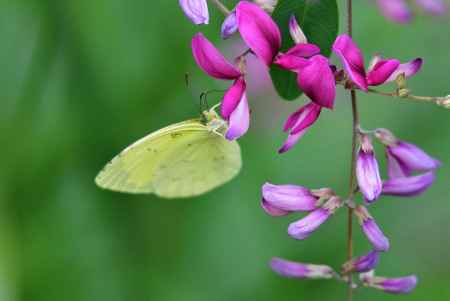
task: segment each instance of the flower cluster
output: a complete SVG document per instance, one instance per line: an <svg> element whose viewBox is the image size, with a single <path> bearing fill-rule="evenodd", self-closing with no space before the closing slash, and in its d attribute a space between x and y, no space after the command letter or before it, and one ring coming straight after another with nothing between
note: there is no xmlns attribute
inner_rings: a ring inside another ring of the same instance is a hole
<svg viewBox="0 0 450 301"><path fill-rule="evenodd" d="M229 12L222 25L221 36L225 39L238 32L249 49L230 62L202 33L196 34L192 40L192 50L195 61L207 75L220 80L233 81L221 100L221 116L229 123L225 137L230 140L238 139L248 131L250 124L250 109L246 94L246 55L253 54L268 67L275 65L296 74L298 86L310 100L288 117L283 129L289 136L278 153L289 151L318 119L322 109L333 109L336 96L336 86L341 85L348 89L368 92L372 87L395 81L399 88L403 88L405 79L414 75L420 70L423 62L420 57L405 63L395 59L375 55L366 69L363 53L349 35L338 35L331 49L343 65L341 69L331 64L328 58L321 54L321 50L317 45L310 43L297 22L295 16L291 17L288 26L294 46L286 51L281 51L281 35L280 30L269 14L277 1L240 1L233 10ZM336 194L331 188L311 189L296 185L276 185L269 183L263 184L261 206L267 214L278 217L300 212L307 212L304 217L290 224L287 231L288 235L297 240L305 240L340 209L345 206L352 208L372 249L367 254L344 263L339 274L329 266L299 263L274 257L271 262L272 269L282 276L294 278L335 279L347 281L349 274L360 273L361 285L393 293L408 293L416 286L417 278L413 276L398 278L384 278L373 275L380 259L380 253L389 251L390 242L367 209L383 195L409 197L418 195L431 186L435 178L435 171L441 163L413 144L400 140L387 129L364 130L358 127L358 148L356 153L355 172L359 192L364 200L358 205L353 198L346 200ZM208 24L208 11L206 1L181 0L180 4L188 17L196 24ZM387 161L387 178L382 177L372 142L374 138L385 147ZM387 2L399 4L403 1L383 1L378 4L387 6ZM434 1L417 1L423 5Z"/></svg>
<svg viewBox="0 0 450 301"><path fill-rule="evenodd" d="M407 0L376 0L377 5L384 16L390 20L400 23L407 23L411 21L413 17L413 14ZM446 14L448 10L448 6L445 2L445 0L415 0L415 3L420 7L427 13L436 16L438 16Z"/></svg>

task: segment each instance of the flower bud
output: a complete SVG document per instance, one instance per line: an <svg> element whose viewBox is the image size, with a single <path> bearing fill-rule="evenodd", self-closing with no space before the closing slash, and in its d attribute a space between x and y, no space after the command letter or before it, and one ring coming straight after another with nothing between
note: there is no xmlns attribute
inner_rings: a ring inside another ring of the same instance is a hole
<svg viewBox="0 0 450 301"><path fill-rule="evenodd" d="M266 201L267 200L262 199L261 202L261 206L265 212L269 215L276 217L278 217L285 216L291 213L290 211L286 211L273 206Z"/></svg>
<svg viewBox="0 0 450 301"><path fill-rule="evenodd" d="M238 26L235 12L231 12L225 19L221 27L221 35L222 39L227 39L233 35L238 29Z"/></svg>
<svg viewBox="0 0 450 301"><path fill-rule="evenodd" d="M388 180L383 182L383 189L382 193L385 195L402 196L408 197L415 196L420 194L429 188L433 183L435 179L435 176L433 172L429 172L424 174L416 176L406 177L392 178Z"/></svg>
<svg viewBox="0 0 450 301"><path fill-rule="evenodd" d="M265 183L262 188L262 193L264 201L271 206L282 210L291 212L294 211L311 211L315 209L317 204L318 198L312 195L309 189L305 188L301 186L291 185L274 185L269 183Z"/></svg>
<svg viewBox="0 0 450 301"><path fill-rule="evenodd" d="M290 278L309 279L329 279L333 277L335 273L331 267L324 265L319 265L307 264L295 262L290 261L279 258L273 258L270 264L273 271L284 277Z"/></svg>
<svg viewBox="0 0 450 301"><path fill-rule="evenodd" d="M303 44L308 43L308 41L305 35L299 25L295 16L296 15L292 15L289 21L289 28L290 34L293 40L296 44Z"/></svg>
<svg viewBox="0 0 450 301"><path fill-rule="evenodd" d="M366 201L370 203L375 201L381 193L382 189L382 183L379 171L378 163L376 159L370 139L367 135L362 135L361 140L362 144L357 158L356 167L356 174L360 190L364 196Z"/></svg>
<svg viewBox="0 0 450 301"><path fill-rule="evenodd" d="M179 3L185 14L193 23L197 25L204 24L208 24L209 22L209 14L207 2L206 0L179 0Z"/></svg>
<svg viewBox="0 0 450 301"><path fill-rule="evenodd" d="M389 293L396 294L406 294L411 292L416 286L418 281L417 276L413 275L405 277L395 278L390 278L378 277L367 275L362 275L361 279L364 285L373 288L379 289Z"/></svg>
<svg viewBox="0 0 450 301"><path fill-rule="evenodd" d="M347 262L343 265L343 273L346 274L352 272L356 272L361 273L370 271L374 269L378 265L379 261L379 252L374 250L371 250L367 255L356 258L351 260Z"/></svg>
<svg viewBox="0 0 450 301"><path fill-rule="evenodd" d="M410 176L414 171L431 171L440 167L441 163L437 160L433 158L415 145L403 141L399 141L394 145L387 146L386 151L388 162L388 174L390 178Z"/></svg>
<svg viewBox="0 0 450 301"><path fill-rule="evenodd" d="M290 224L288 228L288 234L292 237L299 240L303 240L307 238L312 233L320 227L320 225L327 221L330 216L333 215L336 210L342 206L342 200L338 197L333 197L321 208L317 209L313 211L303 218L296 222Z"/></svg>
<svg viewBox="0 0 450 301"><path fill-rule="evenodd" d="M373 218L364 206L357 206L354 212L358 219L363 231L370 242L373 246L376 251L384 252L388 250L390 246L388 238L385 236L378 226Z"/></svg>

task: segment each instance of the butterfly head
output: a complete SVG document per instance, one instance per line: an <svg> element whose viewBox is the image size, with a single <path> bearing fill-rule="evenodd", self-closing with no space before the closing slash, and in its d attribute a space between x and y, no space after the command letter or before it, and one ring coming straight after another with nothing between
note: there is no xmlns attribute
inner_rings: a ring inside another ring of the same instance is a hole
<svg viewBox="0 0 450 301"><path fill-rule="evenodd" d="M203 121L206 126L212 131L213 131L222 135L226 132L227 128L227 123L219 116L215 110L215 107L214 107L207 111L203 111L202 116Z"/></svg>

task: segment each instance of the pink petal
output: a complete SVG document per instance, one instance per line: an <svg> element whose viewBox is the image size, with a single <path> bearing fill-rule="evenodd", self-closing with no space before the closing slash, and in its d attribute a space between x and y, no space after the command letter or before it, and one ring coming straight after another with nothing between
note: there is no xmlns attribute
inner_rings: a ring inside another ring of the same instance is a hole
<svg viewBox="0 0 450 301"><path fill-rule="evenodd" d="M292 130L284 144L279 150L278 153L283 153L287 151L293 147L306 132L312 124L314 124L320 115L321 107L313 102L311 102L300 108L298 111L297 111L290 115L284 127L284 131Z"/></svg>
<svg viewBox="0 0 450 301"><path fill-rule="evenodd" d="M348 35L339 35L333 45L333 50L340 59L346 72L350 78L358 87L364 91L367 91L366 73L364 67L364 59L362 54L360 50L357 46Z"/></svg>
<svg viewBox="0 0 450 301"><path fill-rule="evenodd" d="M246 1L241 1L236 8L236 12L240 34L245 42L254 53L268 66L270 65L281 47L281 34L277 25L268 14L257 5Z"/></svg>
<svg viewBox="0 0 450 301"><path fill-rule="evenodd" d="M240 78L236 80L233 84L226 92L223 99L221 106L221 114L224 119L228 120L233 111L235 110L241 100L246 88L246 84L244 79L241 76Z"/></svg>
<svg viewBox="0 0 450 301"><path fill-rule="evenodd" d="M313 56L317 54L320 54L320 48L317 46L313 44L308 44L304 43L306 44L298 44L289 49L286 53L286 54L291 55L293 55L301 57L305 57L305 58Z"/></svg>
<svg viewBox="0 0 450 301"><path fill-rule="evenodd" d="M235 110L231 114L229 120L229 126L228 130L225 135L226 139L230 140L234 140L240 137L246 133L249 127L250 119L250 113L247 98L245 93L244 93L238 105Z"/></svg>
<svg viewBox="0 0 450 301"><path fill-rule="evenodd" d="M377 0L377 3L383 15L387 18L395 22L404 23L410 22L412 18L412 14L405 0Z"/></svg>
<svg viewBox="0 0 450 301"><path fill-rule="evenodd" d="M329 62L327 58L321 55L316 55L308 60L309 64L303 68L299 69L297 80L299 86L312 101L323 107L331 109L333 108L336 94L336 89L335 78L333 73L329 66Z"/></svg>
<svg viewBox="0 0 450 301"><path fill-rule="evenodd" d="M437 16L446 14L448 10L448 5L442 0L416 0L416 3L429 13Z"/></svg>
<svg viewBox="0 0 450 301"><path fill-rule="evenodd" d="M307 66L309 64L307 59L294 55L284 54L280 54L282 55L277 56L274 63L287 70L296 71Z"/></svg>
<svg viewBox="0 0 450 301"><path fill-rule="evenodd" d="M368 74L367 77L367 81L368 85L375 86L380 85L386 82L391 75L396 71L400 64L401 63L397 60L393 59L385 60L381 59L376 63Z"/></svg>
<svg viewBox="0 0 450 301"><path fill-rule="evenodd" d="M207 39L206 39L202 33L197 33L192 40L192 49L194 58L201 69L209 75L215 78L227 80L236 79L241 76L241 72L225 59L225 58L211 42Z"/></svg>
<svg viewBox="0 0 450 301"><path fill-rule="evenodd" d="M417 58L405 64L400 64L399 66L393 74L388 78L386 82L390 82L395 81L398 76L403 73L404 73L407 78L412 76L419 72L421 68L423 63L423 59L419 58Z"/></svg>

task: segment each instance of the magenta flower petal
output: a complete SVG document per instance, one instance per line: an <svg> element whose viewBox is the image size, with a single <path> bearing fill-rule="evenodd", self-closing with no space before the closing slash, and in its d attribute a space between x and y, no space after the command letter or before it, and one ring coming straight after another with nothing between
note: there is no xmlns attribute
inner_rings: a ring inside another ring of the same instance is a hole
<svg viewBox="0 0 450 301"><path fill-rule="evenodd" d="M233 111L235 110L241 100L244 93L246 89L246 83L244 79L240 76L233 84L225 93L221 106L221 114L224 119L228 120Z"/></svg>
<svg viewBox="0 0 450 301"><path fill-rule="evenodd" d="M233 35L238 29L237 21L235 12L232 12L227 16L222 24L221 29L221 35L222 39L227 39Z"/></svg>
<svg viewBox="0 0 450 301"><path fill-rule="evenodd" d="M420 6L427 12L433 15L437 16L446 14L448 10L448 6L445 2L444 0L416 0L416 3Z"/></svg>
<svg viewBox="0 0 450 301"><path fill-rule="evenodd" d="M285 216L291 213L290 211L286 211L275 207L268 203L266 200L262 199L261 202L261 206L266 213L272 216L276 217Z"/></svg>
<svg viewBox="0 0 450 301"><path fill-rule="evenodd" d="M422 193L430 187L433 183L435 179L435 176L433 172L427 172L427 173L420 175L408 177L394 178L384 181L383 185L383 189L382 193L385 195L404 196L409 197L418 195Z"/></svg>
<svg viewBox="0 0 450 301"><path fill-rule="evenodd" d="M312 195L309 189L301 186L293 185L274 185L269 183L263 184L262 191L263 198L270 206L281 209L285 211L311 211L317 208L317 204L318 198Z"/></svg>
<svg viewBox="0 0 450 301"><path fill-rule="evenodd" d="M400 64L396 71L388 78L386 82L390 82L395 81L398 76L403 73L404 73L407 78L412 76L419 72L422 66L423 62L422 58L417 58L405 64Z"/></svg>
<svg viewBox="0 0 450 301"><path fill-rule="evenodd" d="M361 256L350 261L344 264L343 268L343 272L345 273L354 272L362 273L370 271L374 269L378 266L379 260L379 253L378 251L372 250L367 255Z"/></svg>
<svg viewBox="0 0 450 301"><path fill-rule="evenodd" d="M205 38L202 33L197 33L192 40L192 49L194 58L201 69L209 75L213 77L218 79L229 80L236 79L241 77L241 72L225 59L225 58L209 40Z"/></svg>
<svg viewBox="0 0 450 301"><path fill-rule="evenodd" d="M397 294L405 294L409 293L414 290L417 285L418 279L414 274L410 276L397 278L374 277L366 276L362 277L362 280L366 286L367 286L384 291L388 293Z"/></svg>
<svg viewBox="0 0 450 301"><path fill-rule="evenodd" d="M336 89L335 78L333 73L329 66L329 63L327 58L321 55L316 55L308 60L308 65L298 70L297 82L299 86L310 99L317 104L323 107L331 109L333 108L336 95Z"/></svg>
<svg viewBox="0 0 450 301"><path fill-rule="evenodd" d="M362 146L358 154L356 165L356 174L359 188L361 192L364 196L367 202L373 202L380 196L382 188L382 183L379 171L379 167L370 140L368 136L364 136Z"/></svg>
<svg viewBox="0 0 450 301"><path fill-rule="evenodd" d="M319 208L310 213L302 219L296 222L290 224L288 228L288 234L292 237L299 240L303 240L310 236L313 232L317 230L325 221L327 221L331 214L327 209Z"/></svg>
<svg viewBox="0 0 450 301"><path fill-rule="evenodd" d="M277 25L267 13L257 5L246 1L241 1L236 8L236 12L239 31L244 41L255 54L268 66L270 65L277 54L281 46L281 34Z"/></svg>
<svg viewBox="0 0 450 301"><path fill-rule="evenodd" d="M284 69L296 72L298 70L302 68L305 68L309 63L309 61L305 58L294 55L282 54L276 57L274 63L278 65Z"/></svg>
<svg viewBox="0 0 450 301"><path fill-rule="evenodd" d="M388 19L395 22L401 23L405 23L410 22L412 18L412 14L410 10L406 1L404 0L377 0L377 3L383 15Z"/></svg>
<svg viewBox="0 0 450 301"><path fill-rule="evenodd" d="M307 264L285 260L280 258L272 258L270 265L273 271L284 277L291 278L306 279L329 279L333 277L335 273L331 267L323 265L319 265Z"/></svg>
<svg viewBox="0 0 450 301"><path fill-rule="evenodd" d="M247 98L245 93L244 93L238 105L235 110L231 114L229 120L229 127L225 135L226 139L230 140L234 140L240 137L246 133L249 127L250 121L250 113Z"/></svg>
<svg viewBox="0 0 450 301"><path fill-rule="evenodd" d="M307 39L305 35L300 27L294 14L290 17L289 24L289 29L291 37L296 44L303 44L308 43Z"/></svg>
<svg viewBox="0 0 450 301"><path fill-rule="evenodd" d="M179 3L185 14L193 23L198 25L201 24L208 24L209 22L209 15L207 1L205 0L179 0Z"/></svg>
<svg viewBox="0 0 450 301"><path fill-rule="evenodd" d="M367 91L368 86L366 80L366 76L364 64L364 59L361 51L353 41L350 36L344 34L337 37L335 41L333 46L333 50L340 59L346 72L355 85L364 91Z"/></svg>
<svg viewBox="0 0 450 301"><path fill-rule="evenodd" d="M441 163L437 160L430 156L422 150L416 146L407 142L399 141L396 145L392 146L387 146L386 150L390 156L394 157L407 171L427 171L434 170L440 167ZM405 175L409 175L412 173L410 172Z"/></svg>
<svg viewBox="0 0 450 301"><path fill-rule="evenodd" d="M291 134L295 134L311 126L317 120L320 115L321 111L321 107L313 102L310 102L302 107L294 113L290 115L284 126L284 131L291 130Z"/></svg>
<svg viewBox="0 0 450 301"><path fill-rule="evenodd" d="M291 149L306 132L311 125L317 120L320 115L321 110L320 106L312 102L311 102L300 108L298 111L297 111L290 115L284 127L284 131L292 130L284 144L279 150L278 153L283 153Z"/></svg>
<svg viewBox="0 0 450 301"><path fill-rule="evenodd" d="M286 53L288 55L293 55L306 58L311 57L315 55L320 54L320 48L317 46L313 44L304 43L302 44L298 44L289 49Z"/></svg>
<svg viewBox="0 0 450 301"><path fill-rule="evenodd" d="M367 76L367 81L368 85L375 86L380 85L386 82L391 75L397 70L400 64L401 63L397 60L393 59L388 59L390 60L379 60L373 67L369 72Z"/></svg>

